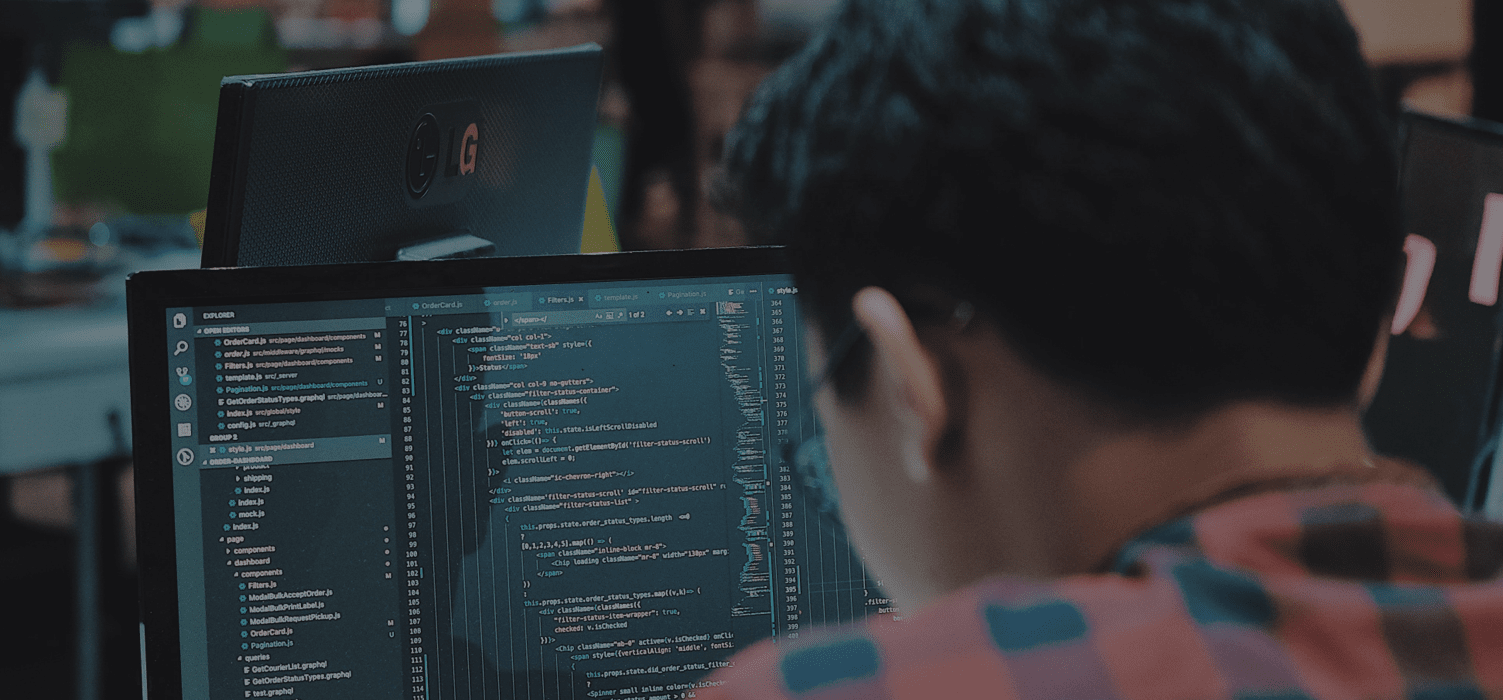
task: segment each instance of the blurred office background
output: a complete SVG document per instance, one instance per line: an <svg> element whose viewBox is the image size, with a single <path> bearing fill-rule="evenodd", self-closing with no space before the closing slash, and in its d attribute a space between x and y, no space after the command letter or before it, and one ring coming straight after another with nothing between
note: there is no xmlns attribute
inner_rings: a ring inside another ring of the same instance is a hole
<svg viewBox="0 0 1503 700"><path fill-rule="evenodd" d="M727 132L756 84L801 45L831 8L828 0L0 0L0 601L0 669L9 697L140 697L122 279L127 271L152 267L196 266L207 194L219 79L223 75L352 66L598 43L608 52L594 152L614 233L624 249L739 245L747 241L739 226L707 205L703 190ZM1435 114L1503 119L1503 0L1343 0L1360 32L1379 88L1396 111L1402 102Z"/></svg>

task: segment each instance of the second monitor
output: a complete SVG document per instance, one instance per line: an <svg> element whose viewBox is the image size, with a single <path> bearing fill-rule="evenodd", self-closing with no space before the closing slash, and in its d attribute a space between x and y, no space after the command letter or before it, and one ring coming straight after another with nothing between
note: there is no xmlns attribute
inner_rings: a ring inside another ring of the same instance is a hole
<svg viewBox="0 0 1503 700"><path fill-rule="evenodd" d="M203 267L290 265L497 255L533 255L578 252L582 230L602 61L600 47L592 44L569 49L290 74L228 77L222 82L202 262Z"/></svg>

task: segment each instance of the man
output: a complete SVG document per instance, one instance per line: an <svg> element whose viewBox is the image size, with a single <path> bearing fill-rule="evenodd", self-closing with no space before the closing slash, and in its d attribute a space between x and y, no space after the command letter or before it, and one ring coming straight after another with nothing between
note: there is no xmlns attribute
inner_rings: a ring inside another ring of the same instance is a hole
<svg viewBox="0 0 1503 700"><path fill-rule="evenodd" d="M763 239L790 245L819 375L818 404L842 514L867 562L908 618L895 623L847 628L738 655L697 697L926 698L1503 698L1503 526L1463 518L1420 469L1372 454L1359 420L1378 383L1402 262L1392 130L1375 96L1353 32L1336 0L850 0L823 34L762 86L727 143L728 203Z"/></svg>

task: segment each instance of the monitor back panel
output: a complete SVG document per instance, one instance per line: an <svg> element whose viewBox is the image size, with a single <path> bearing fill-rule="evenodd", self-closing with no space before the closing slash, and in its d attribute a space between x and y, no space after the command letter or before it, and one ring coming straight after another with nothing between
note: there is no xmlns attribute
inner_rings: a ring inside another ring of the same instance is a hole
<svg viewBox="0 0 1503 700"><path fill-rule="evenodd" d="M601 66L600 47L590 45L572 49L292 74L226 78L222 83L203 257L204 267L293 265L394 260L399 249L422 241L468 234L495 244L495 255L539 255L579 251ZM418 128L425 115L435 118L429 139L437 138L431 185L417 198L411 188L412 150L421 148Z"/></svg>
<svg viewBox="0 0 1503 700"><path fill-rule="evenodd" d="M683 697L735 651L767 637L794 638L811 625L894 613L841 533L821 485L789 457L814 430L801 366L797 295L775 252L764 249L146 273L130 280L133 393L145 643L150 697L609 698Z"/></svg>

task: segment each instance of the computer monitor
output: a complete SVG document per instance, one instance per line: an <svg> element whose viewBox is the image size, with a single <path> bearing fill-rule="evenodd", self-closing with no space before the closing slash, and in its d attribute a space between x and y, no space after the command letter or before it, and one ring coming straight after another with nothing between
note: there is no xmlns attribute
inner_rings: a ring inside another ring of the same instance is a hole
<svg viewBox="0 0 1503 700"><path fill-rule="evenodd" d="M204 267L294 265L468 256L561 254L579 252L602 63L600 47L592 44L568 49L301 73L227 77L221 85L202 261Z"/></svg>
<svg viewBox="0 0 1503 700"><path fill-rule="evenodd" d="M802 363L796 290L776 249L732 249L574 256L138 273L127 282L146 684L151 698L613 698L682 697L735 651L767 637L792 638L814 625L896 613L842 535L827 493L795 453L815 430Z"/></svg>
<svg viewBox="0 0 1503 700"><path fill-rule="evenodd" d="M1491 464L1484 453L1487 434L1496 430L1499 418L1497 385L1500 335L1498 298L1500 269L1503 265L1503 129L1480 121L1454 121L1412 112L1403 115L1401 188L1410 263L1406 283L1420 292L1397 310L1397 335L1391 336L1385 375L1365 421L1372 442L1379 451L1410 458L1432 470L1455 500L1472 509L1481 505L1479 486Z"/></svg>

